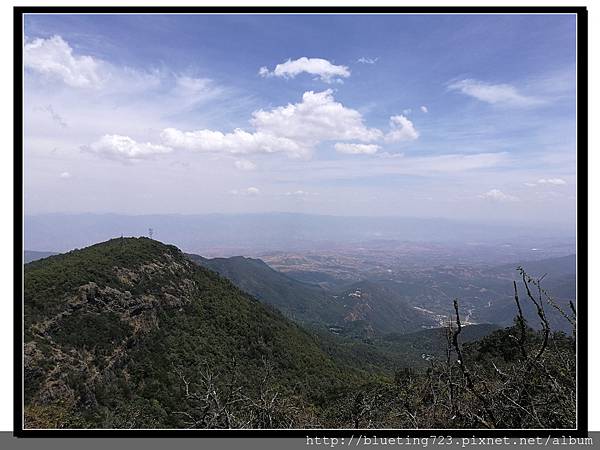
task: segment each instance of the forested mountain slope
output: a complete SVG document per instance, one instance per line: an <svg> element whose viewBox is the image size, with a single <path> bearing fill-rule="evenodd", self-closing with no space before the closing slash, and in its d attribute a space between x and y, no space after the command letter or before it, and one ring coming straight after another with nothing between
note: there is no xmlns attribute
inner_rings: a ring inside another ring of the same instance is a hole
<svg viewBox="0 0 600 450"><path fill-rule="evenodd" d="M358 382L359 375L337 364L323 352L315 338L274 310L263 305L215 273L193 264L176 248L145 238L120 238L25 265L25 427L168 427L287 426L293 415L310 415L311 408L320 404L329 391ZM200 398L196 393L214 389L222 398L212 400L224 405L235 400L248 406L237 408L235 414L222 410L208 417L198 414ZM275 410L265 412L269 405L256 406L265 395L265 388L276 394ZM283 407L285 402L295 404L294 408Z"/></svg>

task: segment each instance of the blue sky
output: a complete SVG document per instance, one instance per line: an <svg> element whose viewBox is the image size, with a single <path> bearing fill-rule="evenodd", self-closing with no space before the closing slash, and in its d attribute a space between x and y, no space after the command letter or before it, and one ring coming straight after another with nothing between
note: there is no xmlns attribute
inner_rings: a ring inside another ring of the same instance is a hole
<svg viewBox="0 0 600 450"><path fill-rule="evenodd" d="M342 215L392 215L461 218L483 221L572 225L575 215L575 17L560 15L379 15L216 16L181 15L29 15L25 21L25 208L27 213L60 212L183 213L288 211Z"/></svg>

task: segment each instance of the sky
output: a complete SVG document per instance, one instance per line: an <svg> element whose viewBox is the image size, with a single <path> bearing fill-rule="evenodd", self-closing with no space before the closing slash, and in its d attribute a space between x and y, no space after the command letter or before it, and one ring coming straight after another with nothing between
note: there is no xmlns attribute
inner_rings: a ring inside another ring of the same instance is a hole
<svg viewBox="0 0 600 450"><path fill-rule="evenodd" d="M277 211L335 215L437 217L500 223L570 226L575 222L576 184L576 18L568 15L27 15L24 24L24 173L25 213L76 212L155 214L251 213Z"/></svg>

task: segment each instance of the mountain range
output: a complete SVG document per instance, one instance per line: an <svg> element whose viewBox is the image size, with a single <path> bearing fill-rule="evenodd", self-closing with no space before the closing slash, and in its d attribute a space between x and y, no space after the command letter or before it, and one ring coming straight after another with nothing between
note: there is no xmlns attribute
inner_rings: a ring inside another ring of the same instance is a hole
<svg viewBox="0 0 600 450"><path fill-rule="evenodd" d="M204 254L208 251L225 257L258 251L320 248L334 244L392 240L457 244L463 245L467 242L489 242L493 243L518 242L528 246L549 247L561 242L570 247L574 246L572 229L526 227L511 225L485 224L434 218L339 216L283 213L242 214L213 214L191 215L172 214L154 215L94 214L49 214L29 215L25 217L24 238L26 249L60 252L87 246L119 236L147 236L151 227L154 237L164 242L170 242L190 252Z"/></svg>
<svg viewBox="0 0 600 450"><path fill-rule="evenodd" d="M391 333L407 333L443 326L452 314L452 299L459 298L468 324L489 323L507 327L513 323L515 312L514 293L511 282L521 279L516 267L523 266L533 278L544 277L544 288L551 293L554 303L564 311L570 310L570 302L576 299L576 259L574 255L535 261L525 261L478 270L463 266L450 271L444 267L412 271L400 276L384 278L376 277L355 282L341 282L329 287L296 279L298 273L282 273L271 268L260 259L239 257L209 259L189 254L189 258L231 280L234 284L262 301L275 307L288 317L305 326L310 325L325 326L339 334L363 338L370 338ZM571 325L558 310L549 306L546 314L554 328L568 331ZM536 309L531 302L522 302L523 314L533 327L539 326Z"/></svg>
<svg viewBox="0 0 600 450"><path fill-rule="evenodd" d="M26 428L341 428L377 425L398 428L414 426L409 416L397 411L417 411L425 426L477 427L482 405L467 396L460 399L467 414L444 418L443 408L434 414L427 402L433 370L456 370L451 365L456 358L448 353L448 329L437 326L431 315L410 305L390 284L365 281L345 286L334 293L277 272L260 260L239 257L210 259L184 253L176 247L147 238L117 238L102 243L33 261L24 265L24 411ZM460 337L469 358L475 358L479 373L495 376L484 367L493 358L500 370L508 371L519 354L507 349L514 329L502 329L492 324L465 326ZM510 406L503 406L501 424L520 428L528 418L514 413ZM573 341L561 334L551 337L552 347L569 360ZM566 418L556 422L561 426L570 425L570 405L561 403ZM530 330L527 345L540 345L537 332ZM552 379L567 378L571 375L561 372Z"/></svg>
<svg viewBox="0 0 600 450"><path fill-rule="evenodd" d="M419 330L423 328L436 326L437 322L427 315L407 305L398 293L383 286L366 281L351 284L347 288L337 291L328 291L318 286L304 283L272 269L262 261L258 259L240 257L207 259L196 255L187 255L191 260L213 270L232 281L235 285L262 301L275 307L290 318L304 325L320 325L325 326L339 333L369 336L393 332L405 333Z"/></svg>

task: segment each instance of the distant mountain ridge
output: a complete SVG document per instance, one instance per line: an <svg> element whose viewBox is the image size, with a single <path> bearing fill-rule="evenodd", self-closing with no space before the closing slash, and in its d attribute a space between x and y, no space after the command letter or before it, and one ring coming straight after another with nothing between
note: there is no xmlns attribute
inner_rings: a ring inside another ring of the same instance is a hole
<svg viewBox="0 0 600 450"><path fill-rule="evenodd" d="M451 298L461 298L461 294L476 295L468 285L466 290L457 290L458 283L474 282L485 291L479 298L464 298L465 320L475 318L474 323L493 323L507 326L512 324L515 315L512 285L512 280L518 280L516 269L519 263L502 265L481 271L480 279L473 280L453 278L443 279L451 286L435 287L440 280L425 278L403 283L384 279L362 280L342 288L324 289L314 284L305 283L273 269L260 259L239 257L207 259L196 255L187 255L194 261L221 274L238 286L268 304L272 305L294 320L304 325L318 325L331 327L337 333L357 337L368 338L389 333L410 333L426 328L442 327L451 311ZM568 308L568 301L575 299L575 254L562 257L521 263L532 276L550 275L543 281L545 287L563 308ZM568 330L570 325L557 311L549 306L547 314L554 328ZM523 306L524 312L533 327L537 326L536 312L527 301ZM431 305L426 302L436 301Z"/></svg>
<svg viewBox="0 0 600 450"><path fill-rule="evenodd" d="M367 281L356 283L347 289L339 291L327 291L319 287L301 282L273 269L259 259L240 257L210 259L188 253L188 258L197 263L213 270L232 281L235 285L264 302L277 308L290 318L304 325L319 325L331 327L339 332L366 337L393 332L410 332L440 325L430 317L407 305L398 294L374 283Z"/></svg>
<svg viewBox="0 0 600 450"><path fill-rule="evenodd" d="M566 275L574 275L576 272L576 267L577 263L576 258L576 254L572 254L560 257L548 258L540 260L528 260L510 264L505 264L489 269L489 272L502 273L500 272L513 273L518 265L527 269L528 273L532 276L539 277L547 273L563 276Z"/></svg>
<svg viewBox="0 0 600 450"><path fill-rule="evenodd" d="M57 214L26 215L24 223L24 238L27 248L64 251L89 245L119 236L147 236L149 228L153 228L156 237L166 242L170 242L190 252L199 253L218 244L223 252L229 250L229 255L240 254L239 249L299 249L330 242L352 242L393 239L408 241L464 242L481 240L499 242L507 239L532 240L545 240L559 236L569 237L575 234L570 228L540 229L474 223L436 218L333 216L290 213L224 214L185 215L171 214L137 215L107 214Z"/></svg>
<svg viewBox="0 0 600 450"><path fill-rule="evenodd" d="M276 271L259 259L240 257L206 259L198 255L188 254L188 258L202 266L210 268L231 281L238 287L254 296L260 300L277 308L290 318L298 322L306 324L321 324L330 325L337 324L343 315L343 306L333 298L331 294L317 287L297 281L280 272Z"/></svg>

